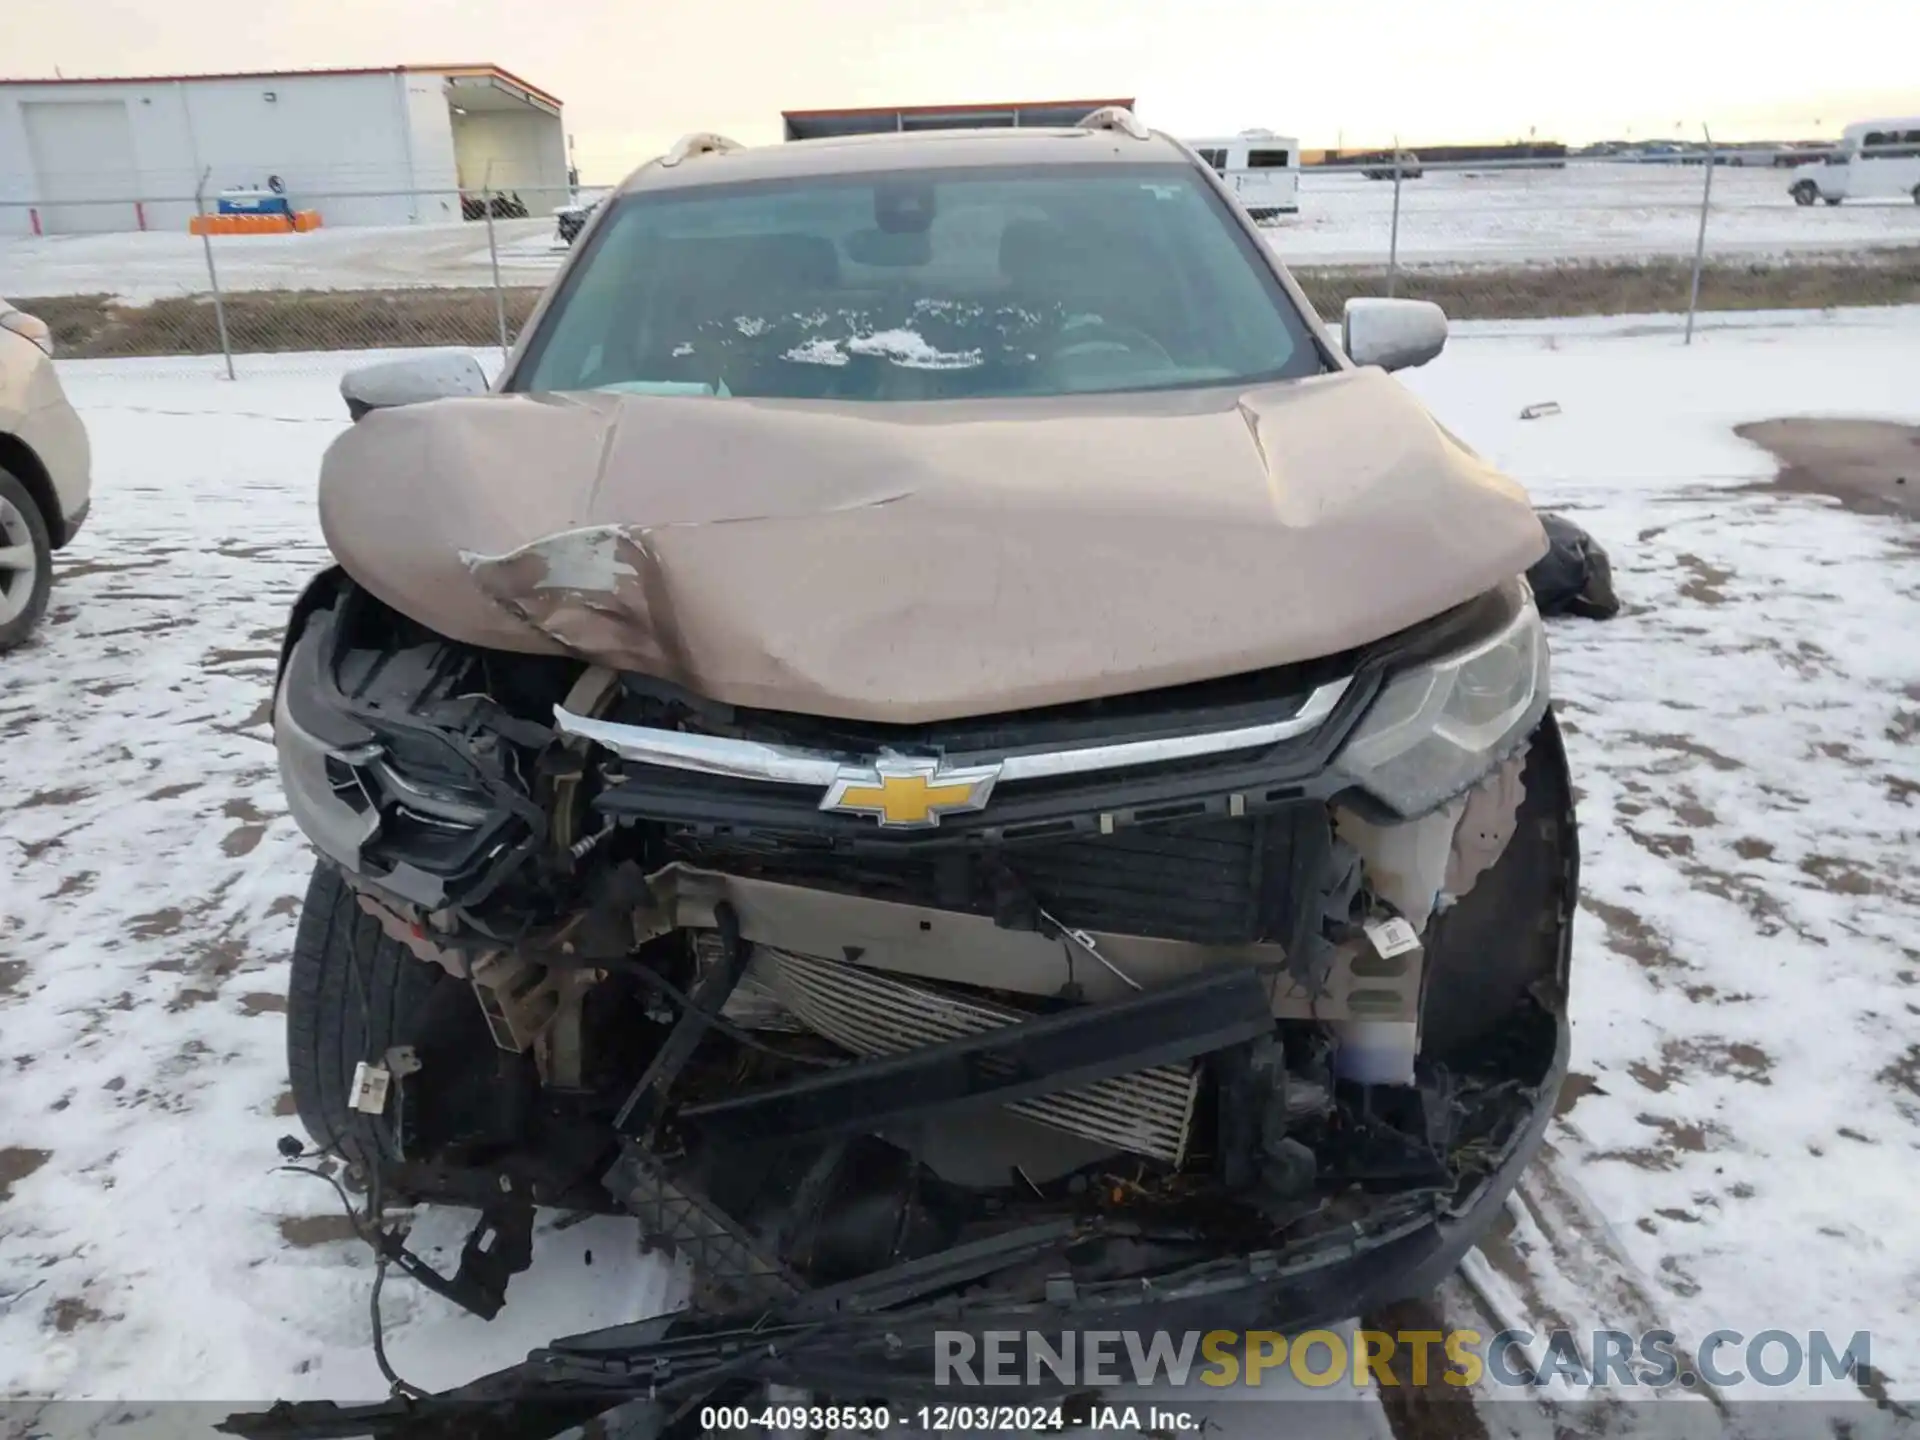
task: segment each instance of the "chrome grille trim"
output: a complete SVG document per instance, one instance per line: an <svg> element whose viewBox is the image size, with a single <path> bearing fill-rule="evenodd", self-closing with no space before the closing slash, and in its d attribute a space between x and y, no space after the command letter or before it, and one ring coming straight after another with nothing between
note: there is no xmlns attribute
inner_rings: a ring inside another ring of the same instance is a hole
<svg viewBox="0 0 1920 1440"><path fill-rule="evenodd" d="M1351 678L1343 678L1316 687L1298 712L1284 720L1191 735L1007 756L1002 762L1000 778L1002 783L1140 766L1260 747L1303 735L1317 728L1332 712L1349 687Z"/></svg>
<svg viewBox="0 0 1920 1440"><path fill-rule="evenodd" d="M878 759L599 720L555 705L555 723L562 733L591 741L635 762L730 778L798 785L832 786L844 766ZM946 757L951 764L999 765L999 783L1059 777L1199 758L1261 747L1309 733L1329 717L1352 683L1348 677L1318 685L1294 715L1261 724L1176 736L999 756L969 753Z"/></svg>
<svg viewBox="0 0 1920 1440"><path fill-rule="evenodd" d="M629 760L715 776L782 783L829 786L837 779L843 761L823 752L607 721L577 714L556 703L555 720L560 732L596 743Z"/></svg>

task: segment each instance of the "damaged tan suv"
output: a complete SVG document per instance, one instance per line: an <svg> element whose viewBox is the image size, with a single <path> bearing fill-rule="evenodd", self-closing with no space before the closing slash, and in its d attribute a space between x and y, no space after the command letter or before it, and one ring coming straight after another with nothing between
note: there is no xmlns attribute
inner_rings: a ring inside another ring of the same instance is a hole
<svg viewBox="0 0 1920 1440"><path fill-rule="evenodd" d="M599 209L493 385L464 356L398 363L347 377L354 426L327 453L318 498L334 558L293 612L274 710L288 802L319 853L291 967L290 1081L308 1132L362 1170L374 1205L435 1199L481 1212L457 1272L436 1273L381 1230L381 1249L423 1282L488 1315L528 1256L536 1204L624 1213L694 1264L694 1304L644 1325L569 1337L462 1394L594 1410L643 1395L672 1413L778 1381L843 1398L928 1388L938 1350L990 1330L1267 1328L1337 1319L1434 1285L1489 1222L1539 1141L1563 1074L1577 840L1540 619L1522 577L1546 545L1526 496L1448 434L1387 372L1438 353L1445 318L1417 302L1355 301L1332 335L1219 180L1179 143L1106 111L1071 129L918 133L746 148L699 136L639 171ZM433 1399L358 1415L401 1434Z"/></svg>

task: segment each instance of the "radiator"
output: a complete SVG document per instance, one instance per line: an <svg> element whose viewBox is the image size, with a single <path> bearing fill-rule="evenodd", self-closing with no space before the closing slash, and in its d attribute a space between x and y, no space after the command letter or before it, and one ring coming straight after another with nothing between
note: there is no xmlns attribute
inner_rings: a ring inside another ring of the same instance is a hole
<svg viewBox="0 0 1920 1440"><path fill-rule="evenodd" d="M722 1013L735 1023L754 1028L791 1028L795 1022L859 1056L895 1054L975 1034L1032 1018L1018 1009L906 982L870 968L756 945L750 967ZM1178 1165L1185 1155L1200 1078L1197 1064L1162 1065L1076 1089L1010 1103L1005 1109L1029 1120L1117 1149Z"/></svg>

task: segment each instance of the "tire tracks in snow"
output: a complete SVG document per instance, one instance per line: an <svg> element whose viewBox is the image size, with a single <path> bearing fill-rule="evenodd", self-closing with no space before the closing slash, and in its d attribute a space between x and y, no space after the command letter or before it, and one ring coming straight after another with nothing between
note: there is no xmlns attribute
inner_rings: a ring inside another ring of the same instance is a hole
<svg viewBox="0 0 1920 1440"><path fill-rule="evenodd" d="M1523 1175L1493 1228L1437 1293L1426 1322L1416 1327L1389 1313L1380 1327L1477 1331L1487 1346L1501 1332L1520 1331L1533 1339L1510 1350L1509 1367L1532 1378L1522 1391L1484 1376L1471 1389L1471 1414L1438 1379L1405 1398L1381 1391L1397 1440L1480 1440L1484 1437L1612 1437L1644 1433L1637 1411L1648 1403L1689 1408L1661 1426L1688 1421L1685 1433L1717 1433L1728 1414L1724 1400L1701 1378L1697 1385L1658 1393L1609 1378L1585 1386L1570 1382L1549 1352L1549 1336L1565 1333L1577 1348L1579 1364L1590 1375L1600 1374L1594 1341L1596 1332L1619 1331L1637 1337L1652 1331L1680 1332L1660 1301L1659 1287L1630 1257L1584 1190L1566 1157L1549 1141ZM1699 1376L1694 1357L1675 1346L1680 1374Z"/></svg>

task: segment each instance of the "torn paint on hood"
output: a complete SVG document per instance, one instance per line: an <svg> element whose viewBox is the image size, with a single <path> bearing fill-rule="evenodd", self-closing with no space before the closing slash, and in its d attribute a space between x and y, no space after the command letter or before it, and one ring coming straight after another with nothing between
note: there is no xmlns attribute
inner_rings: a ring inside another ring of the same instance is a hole
<svg viewBox="0 0 1920 1440"><path fill-rule="evenodd" d="M592 394L456 398L372 413L334 442L323 464L319 497L323 532L343 568L375 596L449 638L509 651L568 655L659 677L724 703L904 724L1034 707L1197 681L1344 651L1433 616L1525 570L1547 547L1526 495L1446 433L1404 388L1378 370L1357 370L1237 392L1194 391L1035 400L874 404Z"/></svg>

